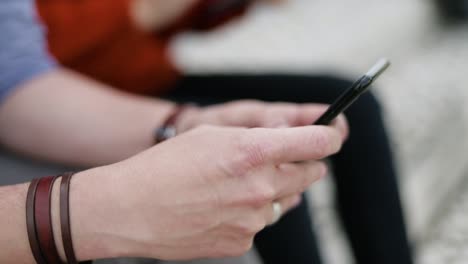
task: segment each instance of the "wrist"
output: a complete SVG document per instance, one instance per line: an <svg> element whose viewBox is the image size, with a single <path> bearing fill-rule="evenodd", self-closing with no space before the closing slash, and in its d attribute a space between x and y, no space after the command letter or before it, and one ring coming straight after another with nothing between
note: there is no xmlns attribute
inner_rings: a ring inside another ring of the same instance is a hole
<svg viewBox="0 0 468 264"><path fill-rule="evenodd" d="M199 111L197 106L190 104L176 105L172 110L167 116L163 123L159 126L155 132L155 144L160 143L177 135L189 129L194 126L196 122L196 118L193 116L197 116Z"/></svg>
<svg viewBox="0 0 468 264"><path fill-rule="evenodd" d="M127 241L120 229L119 220L125 219L125 215L119 215L119 200L122 196L118 197L114 191L113 184L113 177L104 166L102 167L78 173L72 178L70 189L70 218L71 234L76 257L80 261L128 256L133 256L136 250L132 244ZM52 213L55 239L60 256L64 260L64 254L60 230L59 207L59 191L60 181L57 181L53 188Z"/></svg>

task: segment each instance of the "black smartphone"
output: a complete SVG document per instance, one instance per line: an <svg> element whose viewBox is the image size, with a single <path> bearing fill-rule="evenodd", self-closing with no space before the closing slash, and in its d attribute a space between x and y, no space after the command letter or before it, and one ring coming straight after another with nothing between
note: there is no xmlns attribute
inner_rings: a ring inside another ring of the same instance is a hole
<svg viewBox="0 0 468 264"><path fill-rule="evenodd" d="M390 61L387 59L381 59L363 76L354 83L339 96L326 111L313 125L329 125L337 116L345 111L349 107L364 93L369 89L371 85L390 65Z"/></svg>

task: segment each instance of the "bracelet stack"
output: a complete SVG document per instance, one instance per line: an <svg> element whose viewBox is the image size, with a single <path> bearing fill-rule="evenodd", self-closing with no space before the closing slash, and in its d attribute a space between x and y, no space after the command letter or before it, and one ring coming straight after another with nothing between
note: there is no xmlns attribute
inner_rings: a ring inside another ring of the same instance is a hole
<svg viewBox="0 0 468 264"><path fill-rule="evenodd" d="M72 242L70 224L69 194L70 184L73 173L67 173L59 176L52 176L33 180L30 185L27 195L26 204L26 219L28 236L30 245L34 258L38 264L64 264L60 259L54 238L52 225L51 208L51 203L52 189L55 181L62 176L62 181L60 187L60 223L64 250L68 264L77 264Z"/></svg>

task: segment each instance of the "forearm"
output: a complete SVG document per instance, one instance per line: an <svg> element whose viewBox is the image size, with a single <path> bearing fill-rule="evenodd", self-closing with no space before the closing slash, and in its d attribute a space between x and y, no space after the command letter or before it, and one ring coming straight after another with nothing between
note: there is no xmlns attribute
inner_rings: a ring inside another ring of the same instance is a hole
<svg viewBox="0 0 468 264"><path fill-rule="evenodd" d="M26 225L25 203L26 199L28 184L21 184L12 186L0 187L0 263L16 263L20 264L27 263L35 263L29 246Z"/></svg>
<svg viewBox="0 0 468 264"><path fill-rule="evenodd" d="M153 144L153 132L156 127L161 124L173 107L172 103L141 97L119 92L106 86L65 70L58 70L39 77L25 84L9 97L5 103L0 106L0 143L19 152L48 160L74 165L82 165L86 166L108 164L124 159L149 147Z"/></svg>

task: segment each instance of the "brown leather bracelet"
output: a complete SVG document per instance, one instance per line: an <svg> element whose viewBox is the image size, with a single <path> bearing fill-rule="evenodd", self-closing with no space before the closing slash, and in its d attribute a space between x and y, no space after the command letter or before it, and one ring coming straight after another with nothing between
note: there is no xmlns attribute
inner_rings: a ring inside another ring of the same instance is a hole
<svg viewBox="0 0 468 264"><path fill-rule="evenodd" d="M60 187L60 214L61 228L62 238L64 250L68 264L77 264L77 262L73 247L71 235L70 221L69 210L69 193L70 183L73 173L67 173L62 175L62 179Z"/></svg>
<svg viewBox="0 0 468 264"><path fill-rule="evenodd" d="M54 238L52 226L51 211L51 198L53 185L58 176L51 176L40 179L38 184L36 193L35 210L35 216L36 228L38 237L39 245L44 256L44 257L48 264L62 264L56 246Z"/></svg>
<svg viewBox="0 0 468 264"><path fill-rule="evenodd" d="M26 218L28 237L33 256L35 260L38 264L47 264L47 263L43 255L39 244L36 227L35 214L35 200L38 184L40 179L35 179L30 183L27 195L26 204Z"/></svg>
<svg viewBox="0 0 468 264"><path fill-rule="evenodd" d="M62 179L60 187L60 217L62 237L63 244L64 250L68 264L78 264L74 250L73 245L71 233L70 216L69 198L70 196L70 186L71 180L74 174L74 173L70 172L62 175ZM93 262L88 261L86 262L81 262L84 264L89 264Z"/></svg>

